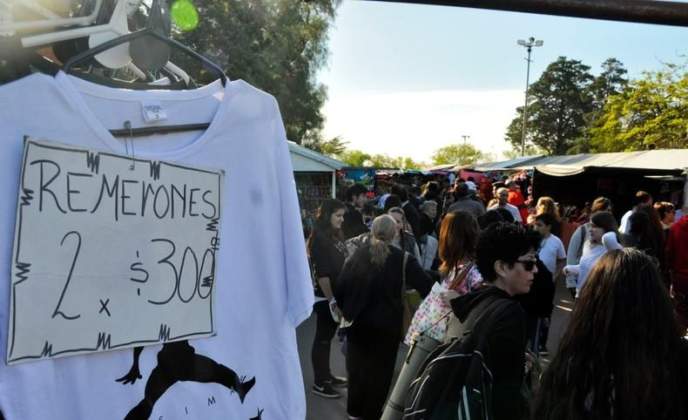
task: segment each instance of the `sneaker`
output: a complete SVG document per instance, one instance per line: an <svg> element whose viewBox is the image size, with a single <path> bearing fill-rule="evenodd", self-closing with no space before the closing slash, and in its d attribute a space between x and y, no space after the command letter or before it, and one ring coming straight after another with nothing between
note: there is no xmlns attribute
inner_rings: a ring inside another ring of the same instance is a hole
<svg viewBox="0 0 688 420"><path fill-rule="evenodd" d="M314 384L311 390L313 394L320 396L324 398L336 399L342 397L339 393L335 391L329 383L323 383L322 385Z"/></svg>
<svg viewBox="0 0 688 420"><path fill-rule="evenodd" d="M330 380L326 381L332 386L335 387L346 387L348 384L348 379L344 377L332 376Z"/></svg>

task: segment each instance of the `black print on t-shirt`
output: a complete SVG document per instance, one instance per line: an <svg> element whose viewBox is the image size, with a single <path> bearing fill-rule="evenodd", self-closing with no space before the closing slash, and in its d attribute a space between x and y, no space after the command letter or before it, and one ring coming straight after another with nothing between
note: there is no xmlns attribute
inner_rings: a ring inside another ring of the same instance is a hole
<svg viewBox="0 0 688 420"><path fill-rule="evenodd" d="M125 420L148 420L156 402L172 385L179 381L190 381L204 383L219 383L237 394L242 404L248 393L256 383L255 377L246 382L245 377L240 377L231 369L205 356L196 354L195 349L186 341L165 343L157 356L158 364L152 371L146 383L144 398L126 415ZM139 368L139 357L144 347L135 347L134 352L134 360L131 368L128 373L115 381L125 384L132 384L142 378ZM261 420L262 410L259 410L257 416L249 420Z"/></svg>

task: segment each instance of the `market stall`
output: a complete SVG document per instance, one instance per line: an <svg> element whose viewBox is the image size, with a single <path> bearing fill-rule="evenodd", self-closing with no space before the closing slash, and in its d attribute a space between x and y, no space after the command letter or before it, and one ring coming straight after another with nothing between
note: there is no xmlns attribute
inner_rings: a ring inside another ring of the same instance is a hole
<svg viewBox="0 0 688 420"><path fill-rule="evenodd" d="M537 197L549 195L564 203L581 204L601 195L609 197L614 203L618 211L631 206L631 199L636 190L647 190L658 200L669 201L681 206L686 172L688 165L688 149L670 149L629 152L527 157L484 165L477 169L484 171L533 171L533 195Z"/></svg>
<svg viewBox="0 0 688 420"><path fill-rule="evenodd" d="M336 198L336 171L345 166L343 162L337 160L324 155L290 141L289 147L302 214L314 215L315 210L325 198Z"/></svg>

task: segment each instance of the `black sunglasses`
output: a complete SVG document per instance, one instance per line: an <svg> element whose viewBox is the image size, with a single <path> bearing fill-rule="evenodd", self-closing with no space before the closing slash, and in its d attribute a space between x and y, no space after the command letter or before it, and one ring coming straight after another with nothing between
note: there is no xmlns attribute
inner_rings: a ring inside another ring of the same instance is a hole
<svg viewBox="0 0 688 420"><path fill-rule="evenodd" d="M537 263L537 260L518 260L515 262L521 263L526 271L533 271L533 270Z"/></svg>

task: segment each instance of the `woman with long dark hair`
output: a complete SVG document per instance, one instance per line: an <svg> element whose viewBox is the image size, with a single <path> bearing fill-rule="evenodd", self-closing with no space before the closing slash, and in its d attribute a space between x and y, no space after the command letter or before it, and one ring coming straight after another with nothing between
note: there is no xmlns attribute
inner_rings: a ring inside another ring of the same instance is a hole
<svg viewBox="0 0 688 420"><path fill-rule="evenodd" d="M668 293L661 283L658 270L652 259L638 250L624 249L609 252L600 259L582 290L556 355L545 374L534 407L533 420L603 420L612 419L635 420L670 420L687 418L686 403L686 348L680 334Z"/></svg>
<svg viewBox="0 0 688 420"><path fill-rule="evenodd" d="M343 267L338 292L344 318L353 324L347 328L347 344L346 361L349 378L347 409L350 419L379 420L383 407L393 375L399 343L402 338L404 279L409 288L414 288L423 296L427 295L433 283L415 258L392 244L397 231L397 222L387 214L376 218L373 222L370 240L356 250Z"/></svg>
<svg viewBox="0 0 688 420"><path fill-rule="evenodd" d="M316 315L316 330L311 353L314 375L313 393L326 398L337 398L341 395L334 390L332 386L343 386L347 383L345 379L336 377L331 373L329 363L331 342L336 332L337 326L332 314L342 314L335 298L336 283L347 255L346 247L343 242L344 237L341 228L346 210L345 204L339 200L329 199L323 202L318 210L313 230L308 241L308 251L314 273L316 301L314 305L314 311Z"/></svg>

